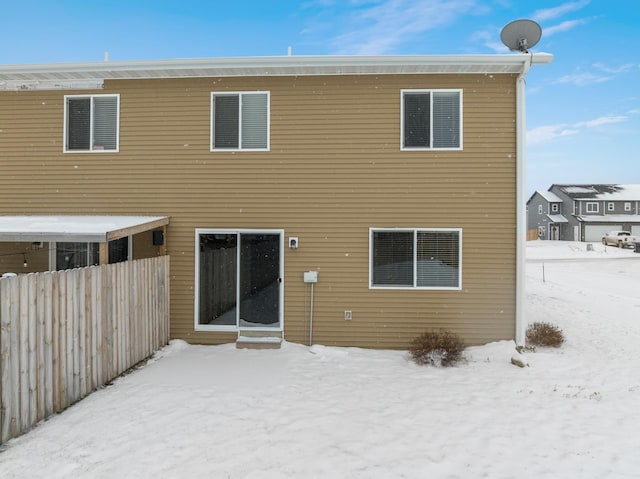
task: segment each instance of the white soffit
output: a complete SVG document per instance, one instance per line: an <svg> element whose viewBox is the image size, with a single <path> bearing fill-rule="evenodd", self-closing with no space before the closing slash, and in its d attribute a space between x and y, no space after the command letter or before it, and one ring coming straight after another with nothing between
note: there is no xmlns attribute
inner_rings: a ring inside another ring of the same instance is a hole
<svg viewBox="0 0 640 479"><path fill-rule="evenodd" d="M550 63L554 56L546 53L531 54L471 55L374 56L290 56L161 60L20 65L0 65L0 89L16 88L21 84L37 87L38 82L63 86L69 82L93 82L114 79L191 78L204 77L279 76L410 74L474 74L522 73L529 65Z"/></svg>
<svg viewBox="0 0 640 479"><path fill-rule="evenodd" d="M0 216L0 242L106 242L161 227L169 224L169 216L114 216L48 215L46 216Z"/></svg>

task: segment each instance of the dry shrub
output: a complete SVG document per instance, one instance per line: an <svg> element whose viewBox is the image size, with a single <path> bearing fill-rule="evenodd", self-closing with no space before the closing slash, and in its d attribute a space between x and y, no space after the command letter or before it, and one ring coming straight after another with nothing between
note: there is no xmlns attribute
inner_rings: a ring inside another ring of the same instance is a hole
<svg viewBox="0 0 640 479"><path fill-rule="evenodd" d="M462 359L465 346L463 342L455 334L445 330L438 331L428 331L423 333L412 341L409 351L413 360L418 364L424 365L441 366L452 366Z"/></svg>
<svg viewBox="0 0 640 479"><path fill-rule="evenodd" d="M534 322L528 326L526 333L526 341L535 346L561 347L565 339L562 330L555 325L544 322Z"/></svg>

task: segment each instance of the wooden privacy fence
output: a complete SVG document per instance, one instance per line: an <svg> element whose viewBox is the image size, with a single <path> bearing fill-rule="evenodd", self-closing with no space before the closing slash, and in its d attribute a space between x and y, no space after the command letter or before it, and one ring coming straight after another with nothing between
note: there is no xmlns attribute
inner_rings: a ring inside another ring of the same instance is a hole
<svg viewBox="0 0 640 479"><path fill-rule="evenodd" d="M64 409L144 359L167 343L169 338L169 256L159 257L65 271L26 274L0 280L0 443L21 434L40 421Z"/></svg>
<svg viewBox="0 0 640 479"><path fill-rule="evenodd" d="M526 240L529 241L534 240L538 240L539 238L539 234L538 229L531 229L527 230L527 235Z"/></svg>

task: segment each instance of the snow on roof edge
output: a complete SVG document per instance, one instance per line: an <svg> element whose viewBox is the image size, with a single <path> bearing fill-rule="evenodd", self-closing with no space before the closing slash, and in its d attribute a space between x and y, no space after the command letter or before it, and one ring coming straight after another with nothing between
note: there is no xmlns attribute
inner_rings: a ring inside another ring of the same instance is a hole
<svg viewBox="0 0 640 479"><path fill-rule="evenodd" d="M111 215L24 215L20 216L0 215L0 241L11 241L24 242L35 241L58 241L103 242L127 235L127 232L138 232L169 224L169 216L133 216Z"/></svg>

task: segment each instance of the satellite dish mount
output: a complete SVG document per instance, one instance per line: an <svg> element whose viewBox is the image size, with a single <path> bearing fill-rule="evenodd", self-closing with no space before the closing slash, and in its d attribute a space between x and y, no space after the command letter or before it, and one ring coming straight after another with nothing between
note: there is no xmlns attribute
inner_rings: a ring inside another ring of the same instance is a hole
<svg viewBox="0 0 640 479"><path fill-rule="evenodd" d="M501 40L511 51L519 51L523 53L529 53L528 49L536 45L539 41L542 34L542 30L539 24L534 21L525 19L522 19L511 22L504 27L501 32Z"/></svg>

